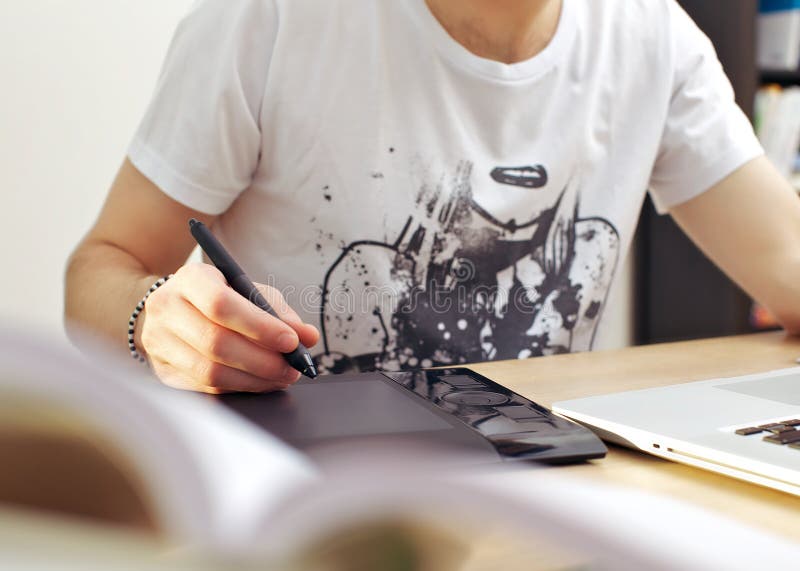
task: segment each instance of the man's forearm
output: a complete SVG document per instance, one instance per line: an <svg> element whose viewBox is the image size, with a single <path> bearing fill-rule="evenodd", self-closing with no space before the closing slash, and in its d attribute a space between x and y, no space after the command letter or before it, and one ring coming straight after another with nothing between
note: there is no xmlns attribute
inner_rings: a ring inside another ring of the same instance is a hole
<svg viewBox="0 0 800 571"><path fill-rule="evenodd" d="M708 257L752 297L767 307L787 330L793 333L800 333L800 218L800 202L796 192L765 157L758 157L738 169L705 192L671 210L674 219Z"/></svg>
<svg viewBox="0 0 800 571"><path fill-rule="evenodd" d="M81 244L71 257L67 265L65 284L65 326L68 334L76 340L75 332L87 331L108 341L122 351L127 347L127 323L134 308L158 276L153 276L131 255L112 244L88 241Z"/></svg>

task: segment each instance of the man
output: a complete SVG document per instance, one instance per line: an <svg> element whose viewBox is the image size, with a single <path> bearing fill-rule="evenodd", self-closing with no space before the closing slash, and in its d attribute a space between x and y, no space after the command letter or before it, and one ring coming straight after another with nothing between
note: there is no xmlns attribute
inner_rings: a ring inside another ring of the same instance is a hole
<svg viewBox="0 0 800 571"><path fill-rule="evenodd" d="M276 390L298 380L280 355L302 342L314 349L323 371L426 366L590 349L609 286L629 248L645 188L717 264L778 317L789 331L799 331L800 205L794 192L766 161L709 43L674 0L335 0L206 0L199 2L178 28L156 94L97 222L71 258L67 274L67 320L99 332L122 345L128 316L150 287L168 273L175 276L154 291L130 327L134 354L146 355L155 373L168 385L209 392ZM185 226L191 216L209 223L253 278L272 285L265 290L286 323L257 311L228 288L217 269L204 264L181 266L194 245Z"/></svg>

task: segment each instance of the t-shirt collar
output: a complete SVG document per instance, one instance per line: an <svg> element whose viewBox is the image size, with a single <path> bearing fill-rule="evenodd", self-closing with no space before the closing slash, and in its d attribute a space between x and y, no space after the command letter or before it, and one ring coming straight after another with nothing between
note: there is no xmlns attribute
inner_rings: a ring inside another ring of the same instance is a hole
<svg viewBox="0 0 800 571"><path fill-rule="evenodd" d="M555 34L546 47L535 56L527 60L511 64L500 62L475 55L449 35L430 10L424 0L408 0L418 24L428 36L442 56L459 67L489 79L512 82L536 79L552 68L567 50L572 41L576 27L572 4L574 0L563 0L561 13Z"/></svg>

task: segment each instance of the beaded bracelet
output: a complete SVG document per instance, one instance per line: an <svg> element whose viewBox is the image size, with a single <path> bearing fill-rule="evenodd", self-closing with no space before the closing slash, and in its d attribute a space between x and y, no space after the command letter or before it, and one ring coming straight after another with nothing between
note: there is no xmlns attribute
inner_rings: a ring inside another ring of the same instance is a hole
<svg viewBox="0 0 800 571"><path fill-rule="evenodd" d="M147 360L137 351L134 339L135 335L135 328L138 317L145 307L145 303L149 296L168 281L172 276L172 274L161 278L152 285L142 299L137 305L132 314L128 324L128 345L132 358L143 363Z"/></svg>

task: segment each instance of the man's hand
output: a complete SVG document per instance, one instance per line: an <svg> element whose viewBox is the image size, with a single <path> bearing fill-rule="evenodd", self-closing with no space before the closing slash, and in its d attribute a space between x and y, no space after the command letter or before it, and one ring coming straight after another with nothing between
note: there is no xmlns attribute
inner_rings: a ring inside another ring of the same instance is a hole
<svg viewBox="0 0 800 571"><path fill-rule="evenodd" d="M258 392L281 389L298 380L299 374L288 366L281 353L295 350L299 340L309 348L319 340L316 328L303 323L275 289L264 288L262 292L281 318L277 319L261 310L231 289L217 268L204 264L183 265L196 243L187 229L187 220L196 218L211 226L215 217L189 208L171 199L126 160L120 170L97 222L74 252L67 267L65 297L65 320L68 332L86 330L105 338L121 353L126 350L128 323L131 312L151 285L161 276L174 272L174 276L149 297L135 327L137 349L148 357L157 376L169 386L213 393L236 391Z"/></svg>
<svg viewBox="0 0 800 571"><path fill-rule="evenodd" d="M281 319L276 318L261 310L230 288L219 270L207 264L190 264L179 269L172 278L149 297L136 326L137 347L144 351L155 373L164 383L177 388L194 390L214 394L237 391L246 392L262 392L285 389L300 378L300 373L289 366L281 354L293 351L300 341L309 348L318 342L319 334L313 326L303 323L276 289L265 286L258 287Z"/></svg>

